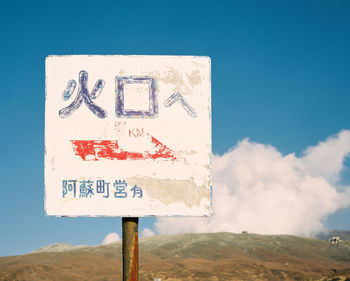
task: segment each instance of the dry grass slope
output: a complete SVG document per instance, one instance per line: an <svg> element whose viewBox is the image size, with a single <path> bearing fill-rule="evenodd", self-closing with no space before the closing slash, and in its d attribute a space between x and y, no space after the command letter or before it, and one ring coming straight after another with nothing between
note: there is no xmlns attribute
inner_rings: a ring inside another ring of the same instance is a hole
<svg viewBox="0 0 350 281"><path fill-rule="evenodd" d="M188 234L148 237L140 240L140 280L148 280L153 281L153 277L168 281L183 280L204 280L208 281L227 280L301 280L350 281L350 241L344 242L338 247L327 242L315 239L285 235L265 235L221 233L210 234ZM121 280L122 265L121 256L121 242L108 245L93 247L72 247L68 245L55 245L27 255L6 257L0 258L0 280L28 280L32 281L41 280L75 280L98 281Z"/></svg>

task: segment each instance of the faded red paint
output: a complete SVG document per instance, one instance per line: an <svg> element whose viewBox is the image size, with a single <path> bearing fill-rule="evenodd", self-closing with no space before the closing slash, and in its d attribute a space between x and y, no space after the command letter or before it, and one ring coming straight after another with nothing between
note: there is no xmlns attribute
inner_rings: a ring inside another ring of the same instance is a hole
<svg viewBox="0 0 350 281"><path fill-rule="evenodd" d="M154 145L154 151L135 152L131 152L123 150L119 147L118 140L71 140L75 154L81 157L85 161L96 161L100 159L119 160L129 160L164 159L168 159L173 161L177 159L176 158L173 151L163 144L153 136L149 135L151 137L151 141Z"/></svg>
<svg viewBox="0 0 350 281"><path fill-rule="evenodd" d="M177 158L173 155L173 151L163 144L158 140L152 136L150 135L148 136L151 136L151 141L154 145L155 143L155 148L157 148L156 152L152 154L148 154L149 158L153 159L162 158L166 158L175 160Z"/></svg>

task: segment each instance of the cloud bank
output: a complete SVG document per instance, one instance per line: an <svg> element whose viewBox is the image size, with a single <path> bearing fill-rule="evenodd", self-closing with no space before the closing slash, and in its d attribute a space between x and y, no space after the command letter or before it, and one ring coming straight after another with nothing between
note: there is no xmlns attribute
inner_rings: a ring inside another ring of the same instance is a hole
<svg viewBox="0 0 350 281"><path fill-rule="evenodd" d="M153 236L156 234L149 228L144 228L141 235L143 237L148 237Z"/></svg>
<svg viewBox="0 0 350 281"><path fill-rule="evenodd" d="M120 241L121 240L119 234L117 233L111 233L107 234L107 235L102 242L102 245L104 245Z"/></svg>
<svg viewBox="0 0 350 281"><path fill-rule="evenodd" d="M349 156L350 150L350 131L345 130L312 147L307 148L299 158L294 154L283 155L273 146L256 143L244 139L228 152L221 156L213 156L213 215L207 218L158 218L155 224L156 231L161 234L167 234L189 232L238 232L245 231L264 234L287 234L311 236L316 233L325 230L324 223L327 216L350 205L350 187L343 187L344 192L339 189L345 158Z"/></svg>

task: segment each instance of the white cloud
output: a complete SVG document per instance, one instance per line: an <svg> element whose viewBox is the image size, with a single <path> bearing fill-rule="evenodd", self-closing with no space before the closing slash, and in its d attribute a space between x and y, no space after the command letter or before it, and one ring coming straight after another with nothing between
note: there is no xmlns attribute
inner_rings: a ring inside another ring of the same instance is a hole
<svg viewBox="0 0 350 281"><path fill-rule="evenodd" d="M344 192L337 191L341 172L344 167L344 161L350 152L350 131L346 130L313 147L307 148L301 157L296 157L295 154L283 155L273 146L255 143L245 139L238 143L233 149L221 156L213 156L213 216L206 218L158 218L155 224L156 230L162 234L189 232L240 232L244 230L255 233L278 234L311 235L323 230L326 217L341 208L346 207L350 204L350 188L346 187Z"/></svg>
<svg viewBox="0 0 350 281"><path fill-rule="evenodd" d="M144 237L154 236L156 234L149 228L144 228L142 232L141 236Z"/></svg>
<svg viewBox="0 0 350 281"><path fill-rule="evenodd" d="M338 135L330 137L325 141L320 143L316 146L307 148L305 152L304 162L305 168L311 175L316 176L322 176L331 183L336 184L340 179L340 173L343 168L344 157L349 156L350 150L350 131L341 131Z"/></svg>
<svg viewBox="0 0 350 281"><path fill-rule="evenodd" d="M120 237L118 233L111 233L107 234L107 235L102 242L102 245L104 245L120 241Z"/></svg>

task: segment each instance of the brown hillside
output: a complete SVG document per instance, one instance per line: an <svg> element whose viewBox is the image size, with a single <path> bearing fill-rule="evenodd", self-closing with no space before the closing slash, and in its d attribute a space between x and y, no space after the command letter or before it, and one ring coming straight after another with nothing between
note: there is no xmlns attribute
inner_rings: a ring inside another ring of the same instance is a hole
<svg viewBox="0 0 350 281"><path fill-rule="evenodd" d="M350 281L350 241L342 242L338 247L327 242L315 239L284 235L265 235L220 233L210 234L188 234L148 237L140 240L140 280L152 280L160 277L162 281L189 280L304 280ZM121 280L122 263L121 258L121 242L108 245L93 247L75 247L67 245L53 245L27 255L4 257L0 258L0 280L87 280L105 281L114 280Z"/></svg>

